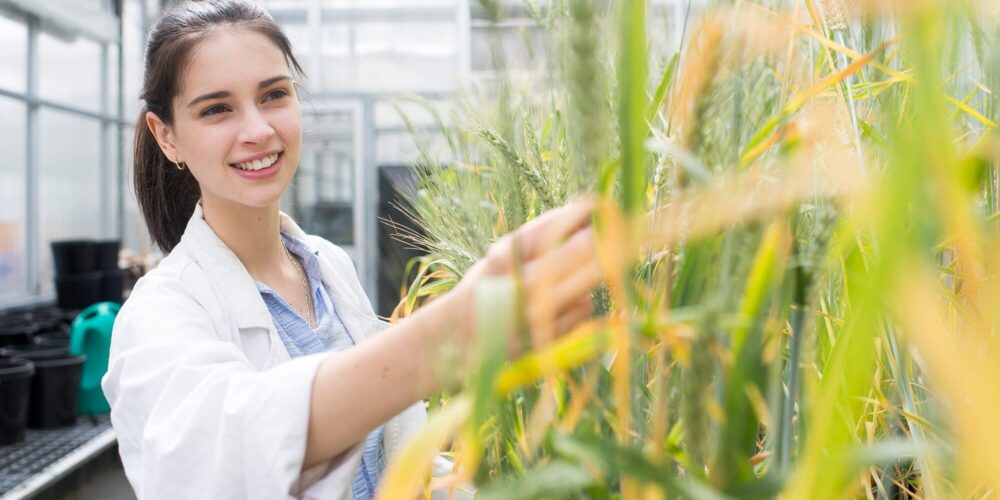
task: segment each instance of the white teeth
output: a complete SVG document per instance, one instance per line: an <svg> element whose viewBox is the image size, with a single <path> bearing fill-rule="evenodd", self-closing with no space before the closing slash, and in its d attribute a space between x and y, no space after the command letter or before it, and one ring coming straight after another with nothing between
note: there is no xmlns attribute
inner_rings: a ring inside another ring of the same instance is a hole
<svg viewBox="0 0 1000 500"><path fill-rule="evenodd" d="M277 160L279 154L273 154L261 159L234 164L234 166L243 170L254 171L272 166Z"/></svg>

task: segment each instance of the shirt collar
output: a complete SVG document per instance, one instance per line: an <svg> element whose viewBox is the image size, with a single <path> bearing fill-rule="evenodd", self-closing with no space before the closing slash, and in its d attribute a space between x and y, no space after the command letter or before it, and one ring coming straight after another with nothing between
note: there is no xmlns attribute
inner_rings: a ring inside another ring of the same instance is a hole
<svg viewBox="0 0 1000 500"><path fill-rule="evenodd" d="M322 270L318 258L319 252L311 247L307 241L292 235L285 231L281 231L281 237L286 247L295 256L301 261L314 289L322 281Z"/></svg>
<svg viewBox="0 0 1000 500"><path fill-rule="evenodd" d="M319 252L311 247L308 242L304 240L291 235L284 231L281 231L280 235L285 246L289 251L293 255L297 258L302 265L309 283L310 290L315 298L322 285L322 269L318 258ZM272 289L265 284L260 282L255 282L260 293L275 293Z"/></svg>

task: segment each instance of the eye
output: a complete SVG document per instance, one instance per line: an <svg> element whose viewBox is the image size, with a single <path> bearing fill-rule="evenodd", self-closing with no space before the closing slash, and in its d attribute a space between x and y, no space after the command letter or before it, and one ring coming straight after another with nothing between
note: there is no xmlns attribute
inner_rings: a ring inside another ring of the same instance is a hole
<svg viewBox="0 0 1000 500"><path fill-rule="evenodd" d="M201 112L199 116L205 117L221 113L228 111L228 107L224 105L220 104L216 104L208 107Z"/></svg>
<svg viewBox="0 0 1000 500"><path fill-rule="evenodd" d="M266 94L264 98L264 102L280 99L286 97L290 95L289 91L283 88L279 88L271 91Z"/></svg>

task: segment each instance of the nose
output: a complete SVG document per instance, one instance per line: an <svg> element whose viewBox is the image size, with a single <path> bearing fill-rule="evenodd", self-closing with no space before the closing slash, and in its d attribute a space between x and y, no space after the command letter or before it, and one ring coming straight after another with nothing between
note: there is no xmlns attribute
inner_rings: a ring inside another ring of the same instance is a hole
<svg viewBox="0 0 1000 500"><path fill-rule="evenodd" d="M244 113L239 140L243 143L256 144L265 142L272 137L275 133L266 116L259 111L255 106Z"/></svg>

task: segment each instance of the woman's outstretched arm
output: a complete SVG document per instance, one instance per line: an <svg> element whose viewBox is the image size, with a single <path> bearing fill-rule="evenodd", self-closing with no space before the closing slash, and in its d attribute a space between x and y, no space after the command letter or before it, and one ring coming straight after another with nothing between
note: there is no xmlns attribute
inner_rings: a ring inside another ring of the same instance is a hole
<svg viewBox="0 0 1000 500"><path fill-rule="evenodd" d="M456 288L385 331L351 349L330 354L319 366L313 382L307 444L303 470L339 455L361 440L377 426L441 388L438 369L441 349L450 344L462 352L472 352L473 298L476 285L482 277L512 273L515 257L522 262L520 279L524 285L526 316L531 321L547 314L556 335L566 332L591 315L590 294L600 282L601 274L590 221L593 207L587 202L578 202L545 213L494 244L485 258L470 269ZM532 300L532 294L544 295L544 300Z"/></svg>

